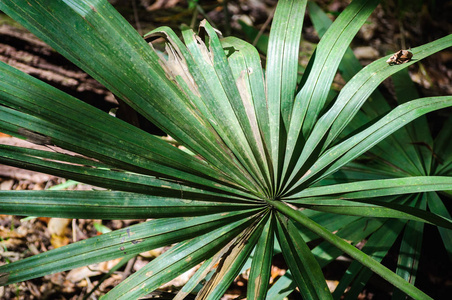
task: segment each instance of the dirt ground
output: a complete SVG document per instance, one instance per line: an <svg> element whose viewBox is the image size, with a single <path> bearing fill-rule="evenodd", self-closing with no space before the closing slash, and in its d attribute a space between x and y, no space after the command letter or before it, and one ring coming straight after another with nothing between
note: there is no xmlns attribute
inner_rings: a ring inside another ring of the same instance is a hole
<svg viewBox="0 0 452 300"><path fill-rule="evenodd" d="M360 31L351 46L364 65L389 53L427 43L452 32L452 1L383 1ZM261 1L257 0L199 1L200 5L197 9L189 9L186 1L180 0L158 1L144 0L117 0L110 1L137 30L143 34L161 25L168 25L177 30L180 24L198 24L203 18L207 18L226 35L232 35L247 39L239 24L240 20L259 29L265 34L269 29L268 25L277 0ZM105 111L119 107L127 112L127 108L121 106L112 94L96 81L4 15L0 15L0 60L5 62ZM0 215L0 259L2 263L11 262L80 240L100 234L105 230L114 230L142 221L138 220L123 221L69 220L42 218L25 219L21 216ZM94 299L117 284L124 278L164 251L164 248L147 252L128 262L105 280L100 280L119 260L56 274L0 288L0 299L82 299L99 283L101 284L89 298ZM452 50L449 48L410 67L410 75L422 96L452 95ZM67 189L91 189L91 186L68 182L62 178L0 165L0 190L40 190L67 184ZM444 250L424 247L423 257L429 257L422 264L418 280L423 288L434 290L439 299L452 293L452 267L443 260L447 255ZM368 289L362 294L360 299L386 299L390 286L375 275ZM247 274L242 274L233 284L224 299L243 299L239 296L246 294ZM190 274L185 274L157 293L150 296L154 299L172 299L172 293L182 285ZM334 18L349 3L344 0L332 1L315 1ZM310 20L306 17L303 33L307 53L313 50L308 46L319 41ZM140 116L135 116L134 124L152 133L164 135L164 133ZM275 280L284 273L286 268L281 258L276 257L271 277ZM430 122L434 130L444 119L451 114L451 110L441 110ZM380 88L389 99L394 98L394 92L389 78ZM0 133L0 143L22 145L27 143ZM439 238L433 229L428 226L425 245ZM333 287L336 283L336 270L327 270ZM334 83L340 86L345 83L338 75ZM300 295L293 293L289 299L300 299ZM345 266L339 262L335 267L340 270ZM419 8L414 5L403 5L409 3L420 3Z"/></svg>

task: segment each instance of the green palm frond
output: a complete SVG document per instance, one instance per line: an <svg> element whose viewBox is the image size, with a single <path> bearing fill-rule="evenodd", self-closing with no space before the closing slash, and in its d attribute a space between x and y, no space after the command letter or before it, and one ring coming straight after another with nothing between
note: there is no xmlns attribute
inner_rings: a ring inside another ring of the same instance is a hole
<svg viewBox="0 0 452 300"><path fill-rule="evenodd" d="M450 254L452 220L436 191L452 190L451 155L444 150L450 143L450 127L446 126L435 141L427 130L419 131L408 122L423 122L425 113L452 106L452 96L401 99L395 110L386 109L386 101L375 89L382 81L424 58L452 45L452 34L412 50L415 59L402 65L387 65L385 56L361 70L347 48L350 42L378 4L377 0L354 0L332 24L314 4L295 0L279 0L272 25L265 70L255 47L235 37L222 38L206 20L200 24L200 36L189 28L182 28L182 40L168 27L158 28L146 35L145 39L165 38L165 52L158 51L134 30L106 0L74 0L52 1L9 0L0 2L0 9L111 90L116 96L163 130L189 151L183 150L95 108L5 64L0 62L0 131L37 143L57 146L79 154L75 155L0 145L0 163L65 177L104 188L94 191L0 191L0 213L9 214L73 218L120 219L152 218L146 222L79 242L0 267L0 284L5 285L173 244L169 250L129 277L105 295L105 299L129 299L143 296L198 264L205 262L176 298L181 299L208 277L198 294L198 299L219 299L243 268L251 268L247 299L279 299L297 287L305 299L329 299L341 296L347 286L353 287L349 295L356 295L373 272L390 282L398 292L416 299L430 299L414 285L415 274L405 271L418 263L420 240L416 233L425 223L437 225ZM313 22L322 38L301 80L297 82L298 54L304 15L307 4ZM333 295L327 287L322 269L343 253L355 259ZM291 269L269 289L271 261L275 253L281 253ZM395 272L382 265L381 261L399 234L403 234L399 264ZM349 80L331 105L327 105L331 84L338 70ZM363 155L379 155L391 152L381 164L370 167L362 164ZM418 139L425 141L433 152L414 144ZM359 251L354 245L367 238L366 247ZM324 240L311 250L308 243L320 238ZM442 157L439 164L432 155Z"/></svg>

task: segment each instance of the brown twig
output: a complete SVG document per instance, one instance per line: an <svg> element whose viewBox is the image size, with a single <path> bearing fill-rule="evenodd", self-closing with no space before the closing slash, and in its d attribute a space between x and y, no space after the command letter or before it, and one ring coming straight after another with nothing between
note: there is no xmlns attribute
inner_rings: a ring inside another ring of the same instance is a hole
<svg viewBox="0 0 452 300"><path fill-rule="evenodd" d="M276 8L276 6L269 15L267 19L263 25L262 26L252 44L254 46L255 46L265 30L268 26L273 18Z"/></svg>

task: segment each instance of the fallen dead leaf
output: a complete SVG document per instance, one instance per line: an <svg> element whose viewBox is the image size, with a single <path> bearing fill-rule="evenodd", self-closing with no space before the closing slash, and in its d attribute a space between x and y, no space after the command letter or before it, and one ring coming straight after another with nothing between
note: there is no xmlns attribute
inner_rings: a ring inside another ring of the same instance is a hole
<svg viewBox="0 0 452 300"><path fill-rule="evenodd" d="M57 248L68 245L70 240L69 239L69 238L65 236L61 236L54 234L51 235L51 241L50 239L51 245L55 248Z"/></svg>
<svg viewBox="0 0 452 300"><path fill-rule="evenodd" d="M0 237L5 240L9 238L24 238L25 236L26 235L17 232L13 230L8 229L0 228Z"/></svg>
<svg viewBox="0 0 452 300"><path fill-rule="evenodd" d="M118 258L118 259L108 261L95 264L88 266L82 267L75 269L71 270L66 277L66 279L74 283L80 282L83 279L99 275L105 273L106 273L117 264L119 263L122 258Z"/></svg>
<svg viewBox="0 0 452 300"><path fill-rule="evenodd" d="M48 224L48 229L50 234L55 234L59 236L63 236L65 233L67 226L71 223L71 219L55 218L51 218Z"/></svg>
<svg viewBox="0 0 452 300"><path fill-rule="evenodd" d="M11 190L14 184L14 180L8 180L0 182L0 190Z"/></svg>
<svg viewBox="0 0 452 300"><path fill-rule="evenodd" d="M179 0L158 0L153 4L151 5L146 8L147 11L153 11L161 9L167 9L173 7L178 4Z"/></svg>

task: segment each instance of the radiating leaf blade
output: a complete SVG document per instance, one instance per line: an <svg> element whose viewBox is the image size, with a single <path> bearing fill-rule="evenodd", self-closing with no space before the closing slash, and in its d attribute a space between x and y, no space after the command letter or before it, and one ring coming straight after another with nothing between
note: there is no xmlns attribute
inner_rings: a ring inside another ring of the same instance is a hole
<svg viewBox="0 0 452 300"><path fill-rule="evenodd" d="M313 166L304 172L304 174L296 174L297 182L293 184L292 190L297 191L299 186L318 173L323 174L315 176L319 179L324 178L360 155L407 123L422 115L435 110L452 106L452 96L444 96L442 97L437 97L417 99L401 105L397 107L377 122L341 143L333 147L327 151L315 162Z"/></svg>
<svg viewBox="0 0 452 300"><path fill-rule="evenodd" d="M452 218L445 205L436 193L428 193L427 195L428 207L432 212L442 216L451 220ZM452 260L452 230L444 228L438 228L440 234L447 253L450 259Z"/></svg>
<svg viewBox="0 0 452 300"><path fill-rule="evenodd" d="M223 143L204 117L189 103L186 96L166 75L156 54L118 12L106 1L69 1L50 2L44 6L38 1L1 1L0 8L14 18L36 35L103 84L117 96L188 148L203 157L212 164L232 175L243 179L243 173L237 165L232 163L226 152L221 150Z"/></svg>
<svg viewBox="0 0 452 300"><path fill-rule="evenodd" d="M295 227L284 215L277 214L277 236L285 259L294 276L296 282L303 297L307 299L332 299L324 277L321 268Z"/></svg>
<svg viewBox="0 0 452 300"><path fill-rule="evenodd" d="M421 253L421 249L424 232L424 223L418 222L408 221L405 227L399 252L396 273L407 281L414 285L418 269L419 260ZM424 192L420 198L416 206L422 209L426 209L427 197ZM404 298L404 294L399 290L395 288L392 299L399 299Z"/></svg>
<svg viewBox="0 0 452 300"><path fill-rule="evenodd" d="M448 190L452 182L452 178L447 176L414 176L412 177L396 178L376 180L370 180L364 181L307 188L287 198L288 199L297 199L315 197L319 200L324 199L328 199L330 195L336 195L333 197L341 197L341 199L354 199L378 197L411 193L418 193L422 192Z"/></svg>
<svg viewBox="0 0 452 300"><path fill-rule="evenodd" d="M285 153L286 159L284 163L284 172L291 174L289 166L293 166L300 152L311 132L325 103L333 79L337 71L337 68L348 45L379 2L378 0L355 0L345 9L325 34L316 48L315 55L310 59L314 59L310 72L301 90L296 96L288 135L287 146Z"/></svg>
<svg viewBox="0 0 452 300"><path fill-rule="evenodd" d="M409 174L415 176L429 174L429 167L424 167L423 162L428 165L432 158L431 144L431 138L425 118L420 117L411 124L399 130L368 151L377 156L379 160L383 160L387 163L391 163ZM374 90L372 94L364 104L357 116L351 122L343 133L344 134L350 133L351 130L356 129L380 115L386 113L391 109L384 98L378 90ZM403 103L409 100L419 98L408 74L408 70L405 68L392 75L398 103ZM362 69L362 65L353 53L352 49L348 48L345 53L344 57L339 66L339 70L344 80L349 81L357 73ZM320 37L323 35L332 22L326 14L312 1L308 3L310 16L314 26ZM388 154L388 149L392 150ZM422 155L422 160L418 156ZM415 126L416 130L411 129Z"/></svg>
<svg viewBox="0 0 452 300"><path fill-rule="evenodd" d="M273 175L273 167L269 155L270 138L269 134L268 113L265 100L266 99L263 73L259 56L255 48L251 45L236 38L228 37L221 40L224 49L228 49L229 52L228 59L234 79L238 89L242 103L237 103L233 105L235 111L241 111L241 119L245 119L240 123L250 123L243 131L248 132L247 139L265 181L266 187L271 186Z"/></svg>
<svg viewBox="0 0 452 300"><path fill-rule="evenodd" d="M403 221L395 220L389 220L381 227L369 237L364 246L362 251L368 255L374 260L378 262L381 262L395 241L397 237L402 230L405 223ZM355 299L362 290L367 281L369 280L373 272L356 261L354 261L341 279L339 284L333 294L334 298L338 300L344 292L344 289L351 286L351 288L346 295L346 299Z"/></svg>
<svg viewBox="0 0 452 300"><path fill-rule="evenodd" d="M421 291L408 283L397 275L362 252L342 239L306 217L302 212L294 210L281 201L268 201L276 209L296 222L306 227L337 247L349 255L358 262L369 268L374 272L393 284L395 286L403 291L408 295L416 299L432 299Z"/></svg>
<svg viewBox="0 0 452 300"><path fill-rule="evenodd" d="M269 290L267 294L267 299L281 300L286 299L288 295L292 293L296 288L297 286L293 277L291 274L290 270L287 270L285 274L278 279L272 286Z"/></svg>
<svg viewBox="0 0 452 300"><path fill-rule="evenodd" d="M452 173L452 152L448 150L452 148L452 139L449 137L452 136L452 117L449 117L446 121L438 135L434 141L434 171L433 171L435 175L446 175L450 176Z"/></svg>
<svg viewBox="0 0 452 300"><path fill-rule="evenodd" d="M243 212L224 213L208 216L188 218L176 218L152 220L85 240L30 257L7 265L0 266L0 284L5 285L62 271L113 259L132 254L138 253L195 237L235 221L242 222L250 218L257 211L241 211Z"/></svg>
<svg viewBox="0 0 452 300"><path fill-rule="evenodd" d="M285 141L292 112L293 98L296 91L296 81L297 77L299 42L300 42L303 17L307 1L284 0L279 2L274 15L271 31L269 39L266 72L267 103L269 119L270 133L270 145L275 177L275 185L279 181L278 177L281 170L279 161L282 161L284 153Z"/></svg>
<svg viewBox="0 0 452 300"><path fill-rule="evenodd" d="M243 218L235 222L230 222L224 226L188 241L177 245L149 263L106 294L105 298L110 299L124 299L137 298L153 291L163 284L174 278L193 267L204 260L209 258L222 248L242 231L253 221L254 217Z"/></svg>
<svg viewBox="0 0 452 300"><path fill-rule="evenodd" d="M252 261L247 290L247 299L251 300L260 299L265 299L268 289L273 255L274 241L274 220L272 215L268 220L257 243Z"/></svg>
<svg viewBox="0 0 452 300"><path fill-rule="evenodd" d="M200 176L213 179L222 177L228 181L226 173L216 171L198 159L139 129L94 108L44 83L5 64L0 61L0 103L6 106L1 107L0 114L3 121L0 125L3 131L18 136L29 138L33 142L38 142L34 136L39 136L43 143L60 146L100 160L107 164L125 169L178 178L186 180L195 175L194 182L203 182ZM15 90L14 94L10 94L9 90ZM208 181L204 182L209 185Z"/></svg>
<svg viewBox="0 0 452 300"><path fill-rule="evenodd" d="M64 218L95 219L134 219L188 217L247 209L256 206L251 204L237 204L225 202L218 202L215 198L208 200L190 199L189 194L180 194L184 198L178 197L150 196L143 194L111 191L0 191L0 214Z"/></svg>
<svg viewBox="0 0 452 300"><path fill-rule="evenodd" d="M386 63L389 55L378 60L367 66L349 81L345 87L341 91L339 97L332 108L320 120L328 122L318 122L317 129L313 131L312 140L313 141L321 138L326 130L331 126L327 139L324 144L323 148L329 145L338 135L353 117L364 102L381 82L386 78L400 70L409 66L428 56L452 45L452 34L432 42L412 49L415 59L405 64L391 66Z"/></svg>
<svg viewBox="0 0 452 300"><path fill-rule="evenodd" d="M116 169L98 162L80 157L47 151L4 145L0 145L0 162L9 165L72 179L81 182L101 187L123 191L133 192L163 196L183 197L183 193L194 196L193 193L198 194L197 198L205 196L208 197L214 196L218 199L223 197L224 195L229 194L229 199L236 198L234 194L245 196L247 199L247 194L229 187L223 186L211 182L207 185L216 186L212 189L205 186L200 189L198 184L188 184L183 185L172 180L164 180L152 176L128 172ZM213 190L221 189L223 193L218 193ZM189 185L198 186L198 188L189 187ZM198 183L204 182L199 177ZM249 198L248 201L254 201Z"/></svg>
<svg viewBox="0 0 452 300"><path fill-rule="evenodd" d="M215 272L209 280L203 287L196 297L200 300L209 299L219 299L225 293L227 289L240 272L242 268L261 235L263 227L268 219L268 212L267 217L257 220L240 234L221 258Z"/></svg>

